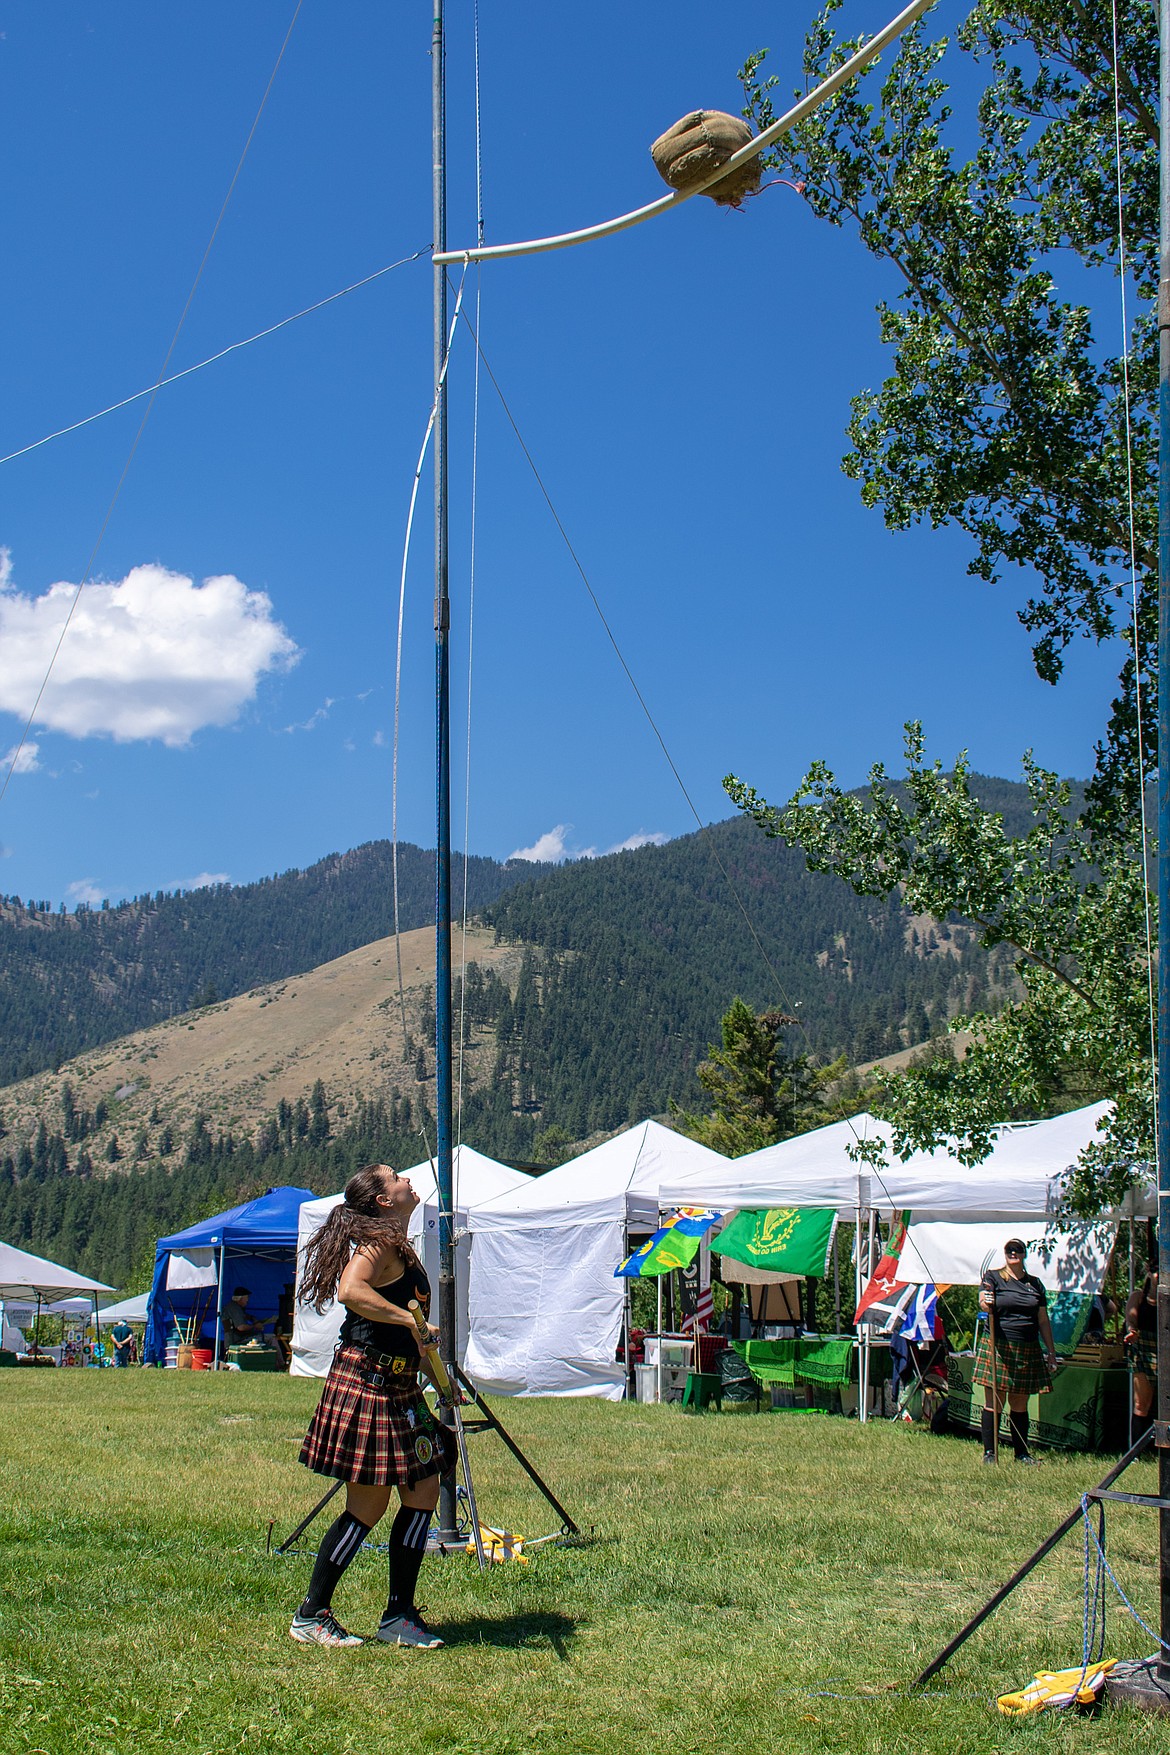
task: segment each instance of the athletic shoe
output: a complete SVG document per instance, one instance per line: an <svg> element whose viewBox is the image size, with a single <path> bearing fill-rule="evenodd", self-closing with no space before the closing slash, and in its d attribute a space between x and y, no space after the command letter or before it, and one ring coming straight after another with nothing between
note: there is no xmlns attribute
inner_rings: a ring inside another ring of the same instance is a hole
<svg viewBox="0 0 1170 1755"><path fill-rule="evenodd" d="M1015 1456L1016 1463L1028 1466L1038 1466L1038 1460L1031 1454L1026 1453Z"/></svg>
<svg viewBox="0 0 1170 1755"><path fill-rule="evenodd" d="M443 1646L444 1642L439 1636L427 1627L416 1612L405 1615L384 1615L378 1627L376 1636L378 1640L387 1643L426 1649L433 1649Z"/></svg>
<svg viewBox="0 0 1170 1755"><path fill-rule="evenodd" d="M298 1611L294 1616L290 1628L290 1638L302 1643L316 1643L330 1647L359 1646L365 1642L362 1638L347 1631L334 1617L329 1608L312 1615L304 1615Z"/></svg>

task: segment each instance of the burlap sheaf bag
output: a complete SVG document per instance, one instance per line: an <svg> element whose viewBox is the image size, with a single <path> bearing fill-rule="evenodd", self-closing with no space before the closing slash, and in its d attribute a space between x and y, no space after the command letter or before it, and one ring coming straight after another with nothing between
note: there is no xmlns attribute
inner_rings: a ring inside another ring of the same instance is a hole
<svg viewBox="0 0 1170 1755"><path fill-rule="evenodd" d="M746 121L727 113L710 110L698 110L685 115L655 141L650 149L655 165L663 179L672 187L685 190L713 172L754 137ZM726 178L722 178L702 192L721 205L738 206L743 199L758 189L763 174L757 157L747 162Z"/></svg>

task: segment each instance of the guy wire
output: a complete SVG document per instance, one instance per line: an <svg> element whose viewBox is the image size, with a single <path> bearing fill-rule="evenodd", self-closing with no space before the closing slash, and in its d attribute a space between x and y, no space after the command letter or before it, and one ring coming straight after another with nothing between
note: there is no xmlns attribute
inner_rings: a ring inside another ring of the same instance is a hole
<svg viewBox="0 0 1170 1755"><path fill-rule="evenodd" d="M400 577L396 648L392 766L392 871L393 917L398 994L404 1053L409 1039L402 969L398 861L398 791L402 662L406 581L419 483L437 416L440 396L450 363L451 346L461 314L465 274L461 279L447 339L443 365L435 391L411 487ZM433 1169L434 1161L424 1122L420 1120L419 1133Z"/></svg>
<svg viewBox="0 0 1170 1755"><path fill-rule="evenodd" d="M151 414L156 399L247 156L304 1L296 0L295 8L216 220L209 238L138 429L107 507L89 557L74 593L42 680L18 742L14 747L0 787L0 803L4 798L28 737L85 584L90 576L107 529Z"/></svg>
<svg viewBox="0 0 1170 1755"><path fill-rule="evenodd" d="M179 371L159 379L153 387L149 386L0 457L1 467L56 440L69 435L162 389L170 386L314 313L383 277L394 270L430 255L430 245L382 267L341 289L243 339L229 344L211 355Z"/></svg>
<svg viewBox="0 0 1170 1755"><path fill-rule="evenodd" d="M795 1006L786 994L782 982L709 832L710 826L702 821L650 709L634 677L522 434L501 387L481 346L478 333L465 318L477 355L495 391L524 456L624 673L647 720L714 860L774 983L776 993L792 1017L808 1052L815 1052L813 1043ZM870 1164L868 1172L894 1207L878 1169ZM850 1117L843 1117L858 1146L864 1144ZM464 277L470 264L464 263Z"/></svg>

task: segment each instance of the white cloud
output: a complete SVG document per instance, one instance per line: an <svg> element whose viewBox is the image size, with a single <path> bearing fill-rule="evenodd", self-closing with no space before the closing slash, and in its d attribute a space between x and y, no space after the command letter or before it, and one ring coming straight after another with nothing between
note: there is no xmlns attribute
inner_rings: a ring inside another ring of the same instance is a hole
<svg viewBox="0 0 1170 1755"><path fill-rule="evenodd" d="M292 723L282 728L283 733L289 734L299 731L309 732L313 730L330 715L329 713L336 699L327 697L321 707L315 710L306 721Z"/></svg>
<svg viewBox="0 0 1170 1755"><path fill-rule="evenodd" d="M11 769L14 775L24 774L37 772L41 765L38 759L39 747L35 741L27 740L21 746L13 745L0 761L0 770L6 773Z"/></svg>
<svg viewBox="0 0 1170 1755"><path fill-rule="evenodd" d="M81 903L92 906L100 904L106 894L92 878L83 878L70 883L66 888L66 897L76 904Z"/></svg>
<svg viewBox="0 0 1170 1755"><path fill-rule="evenodd" d="M193 877L175 879L159 887L169 892L177 890L188 891L223 884L230 883L230 874L222 872L212 873L205 871Z"/></svg>
<svg viewBox="0 0 1170 1755"><path fill-rule="evenodd" d="M572 825L561 824L544 834L530 847L517 849L508 856L509 860L519 860L531 862L559 862L571 856L566 849L565 836Z"/></svg>
<svg viewBox="0 0 1170 1755"><path fill-rule="evenodd" d="M155 563L133 568L121 582L88 584L81 594L37 710L37 724L74 737L107 736L119 741L157 740L174 747L186 745L198 729L233 723L268 671L289 669L300 656L296 643L273 617L271 599L229 574L206 578L200 585ZM44 677L77 587L67 582L54 583L37 599L12 590L10 557L0 550L0 642L5 656L0 671L0 710L27 715Z"/></svg>
<svg viewBox="0 0 1170 1755"><path fill-rule="evenodd" d="M372 743L374 747L379 748L386 747L388 741L384 732L379 729L373 734Z"/></svg>
<svg viewBox="0 0 1170 1755"><path fill-rule="evenodd" d="M540 836L531 847L518 849L509 855L510 860L554 863L582 859L590 859L621 851L632 850L648 844L663 845L669 839L664 833L639 831L613 846L603 849L592 847L570 847L567 838L572 828L572 824L559 824Z"/></svg>

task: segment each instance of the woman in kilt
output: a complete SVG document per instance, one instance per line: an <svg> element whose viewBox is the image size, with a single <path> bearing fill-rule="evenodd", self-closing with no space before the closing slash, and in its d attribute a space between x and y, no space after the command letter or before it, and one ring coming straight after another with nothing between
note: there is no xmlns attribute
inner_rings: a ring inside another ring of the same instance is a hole
<svg viewBox="0 0 1170 1755"><path fill-rule="evenodd" d="M344 1196L306 1247L299 1300L319 1310L336 1295L347 1311L319 1405L302 1446L299 1459L313 1471L346 1481L346 1508L323 1538L306 1595L290 1624L293 1640L330 1646L358 1646L364 1641L344 1629L332 1614L332 1595L345 1570L386 1511L394 1488L401 1504L389 1531L389 1598L375 1637L386 1643L431 1649L444 1644L425 1624L414 1605L414 1592L442 1473L454 1464L454 1441L426 1406L418 1380L421 1359L417 1327L407 1304L414 1299L426 1315L431 1293L423 1267L407 1238L407 1223L419 1199L408 1182L384 1164L360 1169L347 1183Z"/></svg>
<svg viewBox="0 0 1170 1755"><path fill-rule="evenodd" d="M1125 1312L1125 1337L1127 1357L1133 1376L1133 1417L1131 1444L1143 1435L1152 1423L1157 1390L1157 1302L1158 1272L1156 1264L1131 1295Z"/></svg>
<svg viewBox="0 0 1170 1755"><path fill-rule="evenodd" d="M988 1332L979 1334L973 1383L984 1387L985 1399L982 1428L985 1464L996 1461L995 1438L1006 1394L1009 1407L1009 1429L1016 1462L1028 1464L1035 1462L1028 1448L1029 1420L1027 1405L1030 1395L1049 1391L1057 1364L1045 1290L1040 1280L1025 1271L1025 1244L1015 1237L1004 1244L1005 1266L983 1275L979 1297L980 1308L989 1314Z"/></svg>

